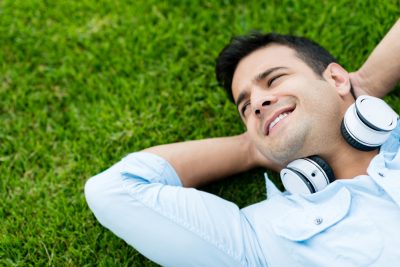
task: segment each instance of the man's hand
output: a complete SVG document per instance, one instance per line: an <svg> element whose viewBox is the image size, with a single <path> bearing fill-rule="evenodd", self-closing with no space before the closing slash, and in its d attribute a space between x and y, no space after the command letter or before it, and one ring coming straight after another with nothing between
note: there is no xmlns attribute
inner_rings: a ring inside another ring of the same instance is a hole
<svg viewBox="0 0 400 267"><path fill-rule="evenodd" d="M354 91L355 96L358 97L361 95L370 95L371 93L369 92L370 88L368 88L368 83L365 78L360 77L360 73L357 71L355 72L349 73L350 79L351 84Z"/></svg>

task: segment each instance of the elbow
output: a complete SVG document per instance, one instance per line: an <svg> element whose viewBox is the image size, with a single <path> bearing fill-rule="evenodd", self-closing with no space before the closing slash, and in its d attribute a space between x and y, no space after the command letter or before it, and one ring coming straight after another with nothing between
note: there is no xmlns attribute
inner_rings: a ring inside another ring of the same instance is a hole
<svg viewBox="0 0 400 267"><path fill-rule="evenodd" d="M96 216L97 212L95 212L101 210L104 208L104 204L106 203L105 199L106 193L106 188L102 185L104 184L101 180L99 176L95 176L91 178L85 183L84 192L86 200L86 201L89 207L93 212Z"/></svg>

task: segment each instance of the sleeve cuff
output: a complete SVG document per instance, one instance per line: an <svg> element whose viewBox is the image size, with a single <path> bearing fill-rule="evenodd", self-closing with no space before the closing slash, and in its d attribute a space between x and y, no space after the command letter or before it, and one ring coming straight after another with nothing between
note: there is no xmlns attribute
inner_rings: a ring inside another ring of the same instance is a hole
<svg viewBox="0 0 400 267"><path fill-rule="evenodd" d="M181 180L172 166L167 160L155 154L147 152L136 152L130 154L123 158L122 162L123 160L125 166L124 170L121 174L130 176L131 175L144 179L152 183L160 183L168 185L177 186L182 186Z"/></svg>

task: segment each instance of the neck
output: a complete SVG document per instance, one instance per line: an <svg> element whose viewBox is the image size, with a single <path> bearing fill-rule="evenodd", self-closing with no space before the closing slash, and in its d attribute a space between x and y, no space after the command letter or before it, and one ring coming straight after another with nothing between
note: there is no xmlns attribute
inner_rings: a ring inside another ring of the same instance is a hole
<svg viewBox="0 0 400 267"><path fill-rule="evenodd" d="M379 153L378 149L371 151L366 152L358 150L352 147L343 140L341 140L339 145L335 146L334 153L328 153L322 156L329 164L333 170L335 175L336 179L350 179L367 173L367 169L373 157Z"/></svg>

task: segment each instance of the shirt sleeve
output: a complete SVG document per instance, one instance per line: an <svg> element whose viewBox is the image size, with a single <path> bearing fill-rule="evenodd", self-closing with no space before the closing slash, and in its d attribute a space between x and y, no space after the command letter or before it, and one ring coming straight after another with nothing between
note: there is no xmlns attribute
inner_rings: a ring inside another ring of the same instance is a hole
<svg viewBox="0 0 400 267"><path fill-rule="evenodd" d="M88 180L85 186L85 197L90 208L99 222L142 254L153 261L163 266L266 266L263 257L259 255L260 249L257 240L248 222L235 204L219 197L193 188L182 187L181 182L176 172L166 160L153 154L144 152L130 154L103 172L94 176Z"/></svg>
<svg viewBox="0 0 400 267"><path fill-rule="evenodd" d="M178 186L182 186L181 180L172 166L168 161L161 157L157 155L151 153L145 152L136 152L128 155L121 160L123 165L121 174L128 177L132 177L142 179L151 183L159 183L167 185Z"/></svg>

